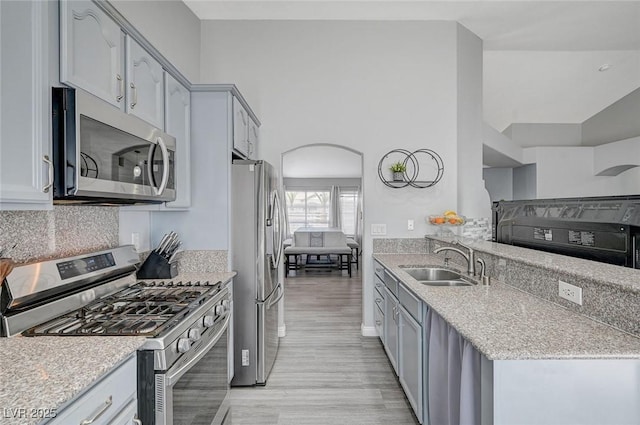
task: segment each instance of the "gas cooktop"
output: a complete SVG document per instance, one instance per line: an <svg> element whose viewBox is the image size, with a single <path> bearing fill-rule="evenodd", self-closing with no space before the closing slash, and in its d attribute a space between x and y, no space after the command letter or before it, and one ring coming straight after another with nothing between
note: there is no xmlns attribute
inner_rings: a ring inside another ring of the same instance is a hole
<svg viewBox="0 0 640 425"><path fill-rule="evenodd" d="M221 289L221 283L172 281L152 281L150 282L138 282L132 286L96 300L83 307L31 328L23 333L27 336L58 335L115 335L119 336L130 335L157 336L174 327L194 310L216 295Z"/></svg>

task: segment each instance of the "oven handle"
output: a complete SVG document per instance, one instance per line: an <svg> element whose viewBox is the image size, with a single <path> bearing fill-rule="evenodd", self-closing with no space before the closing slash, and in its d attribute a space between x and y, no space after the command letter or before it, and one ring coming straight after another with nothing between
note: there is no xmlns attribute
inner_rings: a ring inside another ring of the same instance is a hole
<svg viewBox="0 0 640 425"><path fill-rule="evenodd" d="M166 375L166 381L168 386L173 386L187 371L205 355L209 352L209 351L218 341L227 329L230 318L230 314L227 314L225 320L224 324L218 333L201 349L199 353L192 358L186 363L181 366L176 370Z"/></svg>

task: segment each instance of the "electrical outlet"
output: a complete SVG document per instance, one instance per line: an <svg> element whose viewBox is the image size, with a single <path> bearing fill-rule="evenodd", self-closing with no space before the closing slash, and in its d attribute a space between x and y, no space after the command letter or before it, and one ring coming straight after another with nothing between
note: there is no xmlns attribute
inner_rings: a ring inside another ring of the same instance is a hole
<svg viewBox="0 0 640 425"><path fill-rule="evenodd" d="M559 280L559 296L562 298L582 306L582 288L575 286L561 280Z"/></svg>
<svg viewBox="0 0 640 425"><path fill-rule="evenodd" d="M245 349L243 350L242 351L242 366L249 366L249 350Z"/></svg>
<svg viewBox="0 0 640 425"><path fill-rule="evenodd" d="M414 230L414 220L410 219L409 218L407 225L407 229L411 231Z"/></svg>

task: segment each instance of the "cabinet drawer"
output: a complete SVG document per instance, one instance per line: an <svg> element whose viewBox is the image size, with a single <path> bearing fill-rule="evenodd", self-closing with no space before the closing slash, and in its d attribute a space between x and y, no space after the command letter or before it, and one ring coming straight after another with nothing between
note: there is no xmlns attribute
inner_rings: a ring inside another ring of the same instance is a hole
<svg viewBox="0 0 640 425"><path fill-rule="evenodd" d="M382 309L377 306L374 309L374 313L375 327L382 342L384 343L384 314Z"/></svg>
<svg viewBox="0 0 640 425"><path fill-rule="evenodd" d="M398 290L398 298L401 304L406 310L417 322L421 324L423 315L422 312L422 307L423 303L410 291L402 284L400 282Z"/></svg>
<svg viewBox="0 0 640 425"><path fill-rule="evenodd" d="M376 304L383 308L382 303L378 302L375 300L380 299L384 302L385 296L384 285L380 279L376 276L374 279L374 286L375 290L374 295L374 300Z"/></svg>
<svg viewBox="0 0 640 425"><path fill-rule="evenodd" d="M389 289L389 291L397 297L398 289L398 282L395 277L393 277L385 268L384 273L384 282L385 286Z"/></svg>
<svg viewBox="0 0 640 425"><path fill-rule="evenodd" d="M107 424L133 400L137 399L136 386L136 376L137 372L136 361L136 354L115 370L110 372L92 386L82 395L61 411L59 415L47 424L59 425L78 424L90 419L95 418L92 425Z"/></svg>
<svg viewBox="0 0 640 425"><path fill-rule="evenodd" d="M373 265L374 263L374 268L375 274L382 282L384 279L384 267L380 265L381 264L374 260Z"/></svg>

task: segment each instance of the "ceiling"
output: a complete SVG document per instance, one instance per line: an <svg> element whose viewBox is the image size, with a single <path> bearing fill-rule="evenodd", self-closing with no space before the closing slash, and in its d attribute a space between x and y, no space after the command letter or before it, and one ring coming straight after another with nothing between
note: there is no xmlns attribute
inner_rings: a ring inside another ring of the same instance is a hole
<svg viewBox="0 0 640 425"><path fill-rule="evenodd" d="M500 131L513 122L534 123L580 123L640 86L640 1L455 1L414 0L410 1L343 0L339 1L295 0L182 0L201 20L456 20L482 38L485 52L484 69L484 109L486 122ZM598 68L606 62L612 66L607 72L599 72Z"/></svg>

